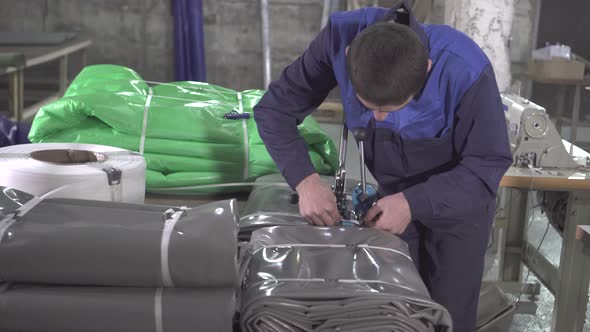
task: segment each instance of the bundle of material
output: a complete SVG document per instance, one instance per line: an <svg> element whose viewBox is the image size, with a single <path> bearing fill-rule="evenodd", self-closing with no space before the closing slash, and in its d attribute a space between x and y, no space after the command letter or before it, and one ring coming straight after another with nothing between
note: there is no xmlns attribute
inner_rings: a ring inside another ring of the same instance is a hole
<svg viewBox="0 0 590 332"><path fill-rule="evenodd" d="M298 197L297 192L291 189L280 174L270 174L257 179L249 196L246 205L242 211L242 215L239 222L239 236L240 240L249 240L252 232L257 229L265 227L286 225L305 225L309 223L299 214ZM331 177L321 177L326 181L333 181Z"/></svg>
<svg viewBox="0 0 590 332"><path fill-rule="evenodd" d="M452 323L448 311L442 306L432 301L409 255L407 244L393 234L365 228L329 228L294 226L276 226L253 231L251 242L244 257L240 326L243 332L266 331L410 331L415 332L438 331L452 331Z"/></svg>
<svg viewBox="0 0 590 332"><path fill-rule="evenodd" d="M131 69L112 65L97 65L85 68L70 85L63 98L40 109L33 123L29 137L32 142L66 142L93 143L118 147L142 153L147 161L147 190L153 192L175 194L199 193L217 191L234 191L245 188L240 186L212 187L221 184L250 181L260 176L278 172L259 135L251 111L265 92L258 90L249 90L240 92L201 82L181 82L165 83L147 82ZM333 174L337 166L337 153L334 143L312 118L308 117L299 127L299 131L308 146L309 154L316 169L323 174Z"/></svg>
<svg viewBox="0 0 590 332"><path fill-rule="evenodd" d="M180 208L123 203L65 199L40 199L12 189L0 187L0 280L7 282L0 294L0 331L53 331L70 332L122 330L129 331L193 331L207 325L207 331L231 331L235 307L235 291L237 284L237 221L235 201L231 200L212 203L194 208Z"/></svg>

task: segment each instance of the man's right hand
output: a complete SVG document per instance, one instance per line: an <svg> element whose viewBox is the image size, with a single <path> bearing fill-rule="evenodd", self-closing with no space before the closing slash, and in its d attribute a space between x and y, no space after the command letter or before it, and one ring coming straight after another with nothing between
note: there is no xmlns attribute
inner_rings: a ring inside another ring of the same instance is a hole
<svg viewBox="0 0 590 332"><path fill-rule="evenodd" d="M336 198L330 186L321 180L318 174L315 173L305 178L297 185L296 190L299 196L299 202L300 214L309 221L315 225L320 226L333 226L339 224L342 218L338 211L336 203Z"/></svg>

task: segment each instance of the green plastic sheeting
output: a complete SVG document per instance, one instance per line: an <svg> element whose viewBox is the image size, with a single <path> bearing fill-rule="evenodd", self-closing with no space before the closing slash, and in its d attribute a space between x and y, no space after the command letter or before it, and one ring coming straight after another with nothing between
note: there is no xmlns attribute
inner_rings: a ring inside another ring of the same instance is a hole
<svg viewBox="0 0 590 332"><path fill-rule="evenodd" d="M250 113L265 92L260 90L248 90L241 92L201 82L179 82L165 83L147 82L131 69L113 65L97 65L86 67L71 84L63 98L41 108L35 118L29 136L31 142L69 142L102 144L140 152L141 138L145 123L144 157L147 163L147 191L171 194L182 194L238 191L241 187L203 188L198 187L216 184L252 181L260 176L278 172L259 135L254 119L224 119L224 115L232 111ZM298 128L308 147L310 156L317 171L321 174L334 174L338 160L335 144L313 119L308 117Z"/></svg>

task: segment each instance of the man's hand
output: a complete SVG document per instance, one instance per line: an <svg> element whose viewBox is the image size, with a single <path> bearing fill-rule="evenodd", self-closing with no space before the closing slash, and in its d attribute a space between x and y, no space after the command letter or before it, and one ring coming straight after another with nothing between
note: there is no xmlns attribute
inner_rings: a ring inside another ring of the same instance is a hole
<svg viewBox="0 0 590 332"><path fill-rule="evenodd" d="M411 221L411 213L409 205L403 193L398 193L393 195L387 196L381 199L368 211L364 221L369 226L378 229L390 232L394 234L399 234L403 233ZM372 220L380 214L378 213L382 213L380 217L375 221Z"/></svg>
<svg viewBox="0 0 590 332"><path fill-rule="evenodd" d="M322 181L318 174L312 174L304 179L297 185L296 190L299 196L299 202L300 214L309 221L315 225L320 226L332 226L341 223L341 217L337 209L336 198L333 193L330 186Z"/></svg>

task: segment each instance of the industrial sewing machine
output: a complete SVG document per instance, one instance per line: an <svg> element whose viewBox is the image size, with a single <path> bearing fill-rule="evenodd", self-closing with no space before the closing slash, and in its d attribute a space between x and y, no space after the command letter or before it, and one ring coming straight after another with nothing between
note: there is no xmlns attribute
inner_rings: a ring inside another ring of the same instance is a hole
<svg viewBox="0 0 590 332"><path fill-rule="evenodd" d="M511 94L502 94L502 100L504 107L511 147L513 155L513 166L522 167L530 167L540 169L575 170L580 168L589 167L590 162L586 157L573 157L573 145L567 151L560 135L551 121L544 108L524 98ZM550 222L558 231L562 231L564 227L568 196L569 192L539 191L537 197Z"/></svg>
<svg viewBox="0 0 590 332"><path fill-rule="evenodd" d="M560 135L551 121L544 108L524 98L511 94L502 94L502 100L504 107L511 147L513 155L513 166L523 167L546 168L574 169L579 166L564 146Z"/></svg>

